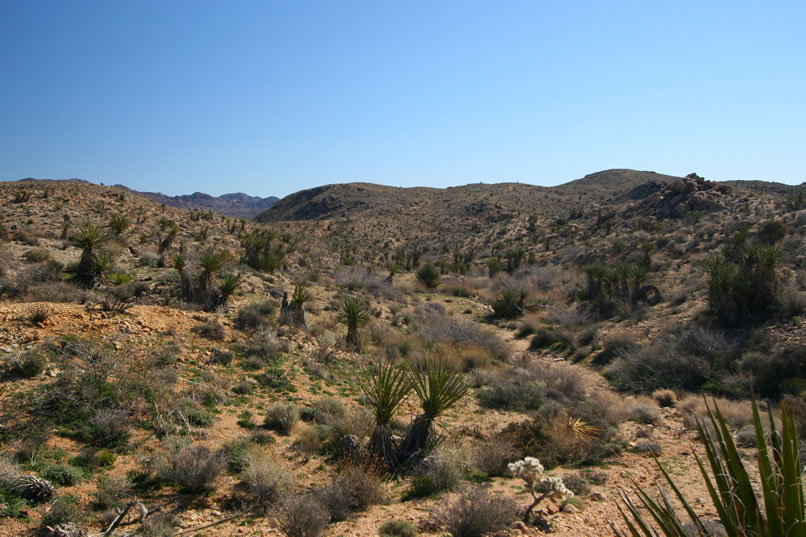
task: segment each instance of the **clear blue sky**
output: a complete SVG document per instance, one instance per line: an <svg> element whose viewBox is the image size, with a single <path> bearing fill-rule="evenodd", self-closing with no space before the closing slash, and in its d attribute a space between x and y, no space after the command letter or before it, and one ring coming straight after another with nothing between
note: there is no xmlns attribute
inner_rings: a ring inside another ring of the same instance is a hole
<svg viewBox="0 0 806 537"><path fill-rule="evenodd" d="M480 182L518 181L554 185L606 168L625 167L680 175L694 171L710 179L761 179L800 184L806 175L806 2L525 1L291 0L282 1L2 0L0 7L0 179L73 177L174 194L202 191L214 194L238 191L264 196L282 196L304 188L335 182L368 181L398 186L444 186Z"/></svg>

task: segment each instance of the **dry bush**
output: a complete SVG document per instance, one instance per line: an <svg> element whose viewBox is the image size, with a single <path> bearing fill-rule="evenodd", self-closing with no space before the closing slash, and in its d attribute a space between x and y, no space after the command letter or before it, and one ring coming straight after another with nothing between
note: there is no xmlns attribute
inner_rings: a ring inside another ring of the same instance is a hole
<svg viewBox="0 0 806 537"><path fill-rule="evenodd" d="M324 532L330 517L326 507L311 494L299 498L291 499L284 503L279 512L278 523L281 531L288 537L320 537Z"/></svg>
<svg viewBox="0 0 806 537"><path fill-rule="evenodd" d="M0 489L8 489L14 481L21 475L18 467L14 462L7 458L0 456Z"/></svg>
<svg viewBox="0 0 806 537"><path fill-rule="evenodd" d="M345 466L329 486L315 491L315 496L328 510L332 521L338 521L346 519L352 512L366 510L369 506L379 503L384 499L382 474L379 469L365 465L350 465Z"/></svg>
<svg viewBox="0 0 806 537"><path fill-rule="evenodd" d="M473 455L472 461L475 469L491 477L506 475L507 471L507 464L513 461L517 458L517 453L510 440L501 436L496 434L478 446Z"/></svg>
<svg viewBox="0 0 806 537"><path fill-rule="evenodd" d="M225 337L226 333L224 328L217 320L213 319L197 325L191 328L191 332L192 332L204 338L216 341L223 341Z"/></svg>
<svg viewBox="0 0 806 537"><path fill-rule="evenodd" d="M159 475L163 480L176 483L184 490L191 492L203 492L212 490L215 480L225 467L225 461L222 454L211 451L208 447L201 445L188 445L172 452L167 455L159 470Z"/></svg>
<svg viewBox="0 0 806 537"><path fill-rule="evenodd" d="M660 389L652 392L652 397L658 404L660 406L665 408L674 407L677 402L677 394L673 390L665 389Z"/></svg>
<svg viewBox="0 0 806 537"><path fill-rule="evenodd" d="M634 336L626 332L616 332L605 337L602 343L602 350L593 358L593 364L598 365L603 365L608 364L616 358L626 352L630 351L636 347L636 342Z"/></svg>
<svg viewBox="0 0 806 537"><path fill-rule="evenodd" d="M630 416L631 419L640 423L649 424L654 424L660 421L661 417L656 401L646 397L637 397L630 402L631 409Z"/></svg>
<svg viewBox="0 0 806 537"><path fill-rule="evenodd" d="M434 525L445 530L453 537L481 537L506 528L515 520L518 512L518 505L514 500L505 497L492 495L485 487L473 487L461 493L455 498L446 499L432 512L432 520Z"/></svg>
<svg viewBox="0 0 806 537"><path fill-rule="evenodd" d="M244 470L242 474L242 481L246 486L254 500L264 508L268 508L276 503L290 492L293 482L291 473L277 461L271 455L263 446L255 445L249 445L244 456Z"/></svg>
<svg viewBox="0 0 806 537"><path fill-rule="evenodd" d="M412 495L416 497L423 497L440 491L453 490L459 485L466 471L466 464L463 454L456 450L445 450L441 449L421 462L415 476L412 480Z"/></svg>
<svg viewBox="0 0 806 537"><path fill-rule="evenodd" d="M473 345L487 350L499 360L506 361L511 353L509 346L498 337L471 322L461 321L436 313L425 310L420 310L417 315L417 332L425 342L432 345L441 342L456 344Z"/></svg>
<svg viewBox="0 0 806 537"><path fill-rule="evenodd" d="M144 520L142 525L141 536L144 537L173 537L175 533L176 522L170 513L155 513Z"/></svg>
<svg viewBox="0 0 806 537"><path fill-rule="evenodd" d="M737 401L721 398L709 398L707 403L712 409L717 406L728 424L733 428L738 429L753 424L752 402L748 400ZM708 420L708 412L705 401L702 396L690 395L679 400L677 407L684 417L684 422L690 429L696 429L697 419L705 424ZM759 409L766 408L766 404L760 401Z"/></svg>
<svg viewBox="0 0 806 537"><path fill-rule="evenodd" d="M277 403L272 405L268 408L264 423L265 427L287 436L300 418L299 410L295 405L287 403Z"/></svg>

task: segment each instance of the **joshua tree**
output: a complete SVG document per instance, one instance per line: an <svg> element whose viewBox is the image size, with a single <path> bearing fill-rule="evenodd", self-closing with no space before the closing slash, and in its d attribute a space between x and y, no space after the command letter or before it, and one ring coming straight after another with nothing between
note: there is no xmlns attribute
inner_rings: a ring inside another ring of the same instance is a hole
<svg viewBox="0 0 806 537"><path fill-rule="evenodd" d="M398 468L398 457L389 423L402 402L412 388L410 377L405 371L385 362L379 362L376 373L368 366L363 375L360 386L368 400L374 414L376 424L367 447L368 451L392 473Z"/></svg>
<svg viewBox="0 0 806 537"><path fill-rule="evenodd" d="M434 428L434 420L452 407L465 396L469 389L463 373L455 369L444 359L430 359L425 362L424 371L413 371L411 375L411 384L421 403L422 413L416 417L401 445L399 451L401 462L418 453L424 453L432 446L431 441Z"/></svg>
<svg viewBox="0 0 806 537"><path fill-rule="evenodd" d="M355 295L344 298L338 313L338 317L341 322L346 325L348 332L346 338L347 344L353 348L356 352L360 352L360 341L358 329L368 321L367 304L365 300L358 296Z"/></svg>

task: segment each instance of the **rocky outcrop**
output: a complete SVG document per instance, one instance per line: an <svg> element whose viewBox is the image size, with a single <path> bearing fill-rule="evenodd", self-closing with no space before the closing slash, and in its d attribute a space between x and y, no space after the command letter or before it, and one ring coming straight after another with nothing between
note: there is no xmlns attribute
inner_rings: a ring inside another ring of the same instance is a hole
<svg viewBox="0 0 806 537"><path fill-rule="evenodd" d="M730 194L731 190L729 186L706 180L693 172L681 180L676 181L658 190L654 186L643 191L655 189L656 191L627 210L634 215L651 216L659 219L678 218L683 218L688 214L695 211L710 212L726 209L725 196Z"/></svg>

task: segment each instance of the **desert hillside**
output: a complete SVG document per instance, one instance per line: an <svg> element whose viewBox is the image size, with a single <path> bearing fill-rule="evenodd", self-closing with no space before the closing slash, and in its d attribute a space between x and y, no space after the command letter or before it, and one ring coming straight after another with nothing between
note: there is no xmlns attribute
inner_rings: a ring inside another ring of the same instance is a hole
<svg viewBox="0 0 806 537"><path fill-rule="evenodd" d="M664 480L655 456L704 520L717 520L695 458L705 454L695 423L707 417L706 401L719 404L744 462L753 467L757 454L750 393L778 419L783 404L806 435L806 206L801 189L760 182L715 183L693 174L683 178L629 170L608 170L556 187L507 184L405 189L362 183L325 186L289 195L251 221L209 210L178 208L126 189L79 182L0 182L0 535L117 536L238 535L337 536L614 535L609 523L626 531L620 512L621 496ZM523 477L528 456L542 463L535 482Z"/></svg>

